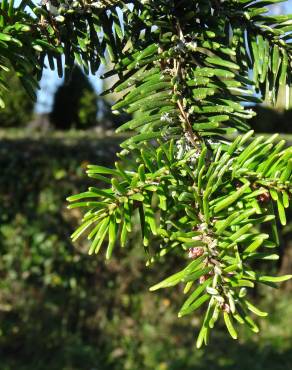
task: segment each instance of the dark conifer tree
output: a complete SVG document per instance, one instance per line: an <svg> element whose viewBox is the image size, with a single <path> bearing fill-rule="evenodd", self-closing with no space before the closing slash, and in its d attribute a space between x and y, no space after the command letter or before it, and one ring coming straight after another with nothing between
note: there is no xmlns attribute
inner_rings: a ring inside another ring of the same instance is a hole
<svg viewBox="0 0 292 370"><path fill-rule="evenodd" d="M59 86L55 94L52 110L50 117L52 124L58 129L71 129L69 128L86 129L96 124L97 116L97 98L94 89L89 81L87 77L79 67L75 66L73 69L68 81L64 81L62 85ZM88 103L86 107L84 107L84 100Z"/></svg>

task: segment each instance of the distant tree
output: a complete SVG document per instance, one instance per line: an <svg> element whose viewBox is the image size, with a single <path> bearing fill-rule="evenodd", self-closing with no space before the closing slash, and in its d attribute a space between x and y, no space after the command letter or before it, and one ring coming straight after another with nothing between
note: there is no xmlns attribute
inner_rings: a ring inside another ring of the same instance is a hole
<svg viewBox="0 0 292 370"><path fill-rule="evenodd" d="M68 129L72 128L85 129L96 124L97 108L97 97L90 82L86 76L78 66L74 66L71 76L68 82L64 82L57 90L55 94L52 111L50 117L52 124L59 129Z"/></svg>
<svg viewBox="0 0 292 370"><path fill-rule="evenodd" d="M2 77L5 83L9 88L9 91L4 91L2 95L3 99L5 103L5 108L0 110L0 127L13 127L23 125L32 119L34 103L32 100L24 89L19 79L16 75L14 71L10 71Z"/></svg>
<svg viewBox="0 0 292 370"><path fill-rule="evenodd" d="M275 109L271 106L267 106L259 105L254 108L254 111L258 114L251 119L251 127L257 132L274 133L279 132L288 134L292 134L291 120L292 122L292 109L286 110L279 110Z"/></svg>

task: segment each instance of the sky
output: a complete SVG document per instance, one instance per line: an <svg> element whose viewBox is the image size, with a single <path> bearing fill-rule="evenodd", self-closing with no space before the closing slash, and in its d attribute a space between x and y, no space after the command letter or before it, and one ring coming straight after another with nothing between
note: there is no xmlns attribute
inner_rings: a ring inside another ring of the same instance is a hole
<svg viewBox="0 0 292 370"><path fill-rule="evenodd" d="M37 100L35 107L35 110L37 114L43 113L47 113L51 111L53 100L54 94L56 90L63 80L59 78L55 72L49 69L45 69L42 78L40 82L40 90L38 91ZM292 13L292 0L288 0L286 3L279 5L274 5L272 10L274 14L285 13ZM94 75L89 75L89 78L96 92L100 94L102 84L100 79L98 75L92 76Z"/></svg>

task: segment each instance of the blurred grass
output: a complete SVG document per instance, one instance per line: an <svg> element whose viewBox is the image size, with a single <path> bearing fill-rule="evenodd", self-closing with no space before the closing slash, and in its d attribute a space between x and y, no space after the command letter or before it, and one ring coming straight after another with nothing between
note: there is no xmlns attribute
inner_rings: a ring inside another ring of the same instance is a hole
<svg viewBox="0 0 292 370"><path fill-rule="evenodd" d="M292 358L292 297L288 290L260 288L254 298L260 307L270 312L270 319L260 320L262 331L258 336L241 329L239 341L234 341L228 337L221 323L212 335L209 347L199 351L194 348L199 323L200 314L178 319L176 313L183 298L181 288L149 294L148 288L183 262L173 256L168 259L168 263L145 269L143 250L138 233L134 234L125 250L116 249L113 261L104 262L102 256L88 258L86 240L72 246L69 236L81 217L79 211L67 211L65 199L67 195L84 190L91 182L84 176L84 170L88 162L110 165L114 160L120 137L102 137L93 132L50 133L33 135L27 132L0 131L0 254L0 370L7 370L174 370L248 370L287 370L291 368Z"/></svg>
<svg viewBox="0 0 292 370"><path fill-rule="evenodd" d="M83 130L70 129L65 131L52 129L50 128L46 130L39 130L33 129L29 129L29 126L22 129L12 127L12 128L0 129L0 140L7 139L15 140L20 139L43 140L47 140L56 141L60 140L64 143L75 141L84 140L102 140L105 138L118 138L122 139L127 134L117 134L112 130L99 130L98 127L93 129Z"/></svg>

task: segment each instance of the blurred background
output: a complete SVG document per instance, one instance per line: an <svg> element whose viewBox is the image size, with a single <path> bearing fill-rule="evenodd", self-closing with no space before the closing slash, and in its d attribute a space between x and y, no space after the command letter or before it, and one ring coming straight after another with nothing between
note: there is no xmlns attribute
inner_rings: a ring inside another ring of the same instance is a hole
<svg viewBox="0 0 292 370"><path fill-rule="evenodd" d="M130 239L126 250L117 249L112 261L104 262L103 256L91 257L87 255L88 246L84 240L72 245L70 235L80 220L81 214L78 210L67 211L65 197L84 190L94 181L86 179L85 170L88 163L96 163L110 166L114 161L121 137L114 134L114 129L128 118L123 116L114 116L109 109L117 96L101 97L99 93L108 87L97 77L87 76L76 66L68 85L57 78L54 72L46 71L42 80L37 103L32 103L13 74L7 77L12 93L7 94L5 110L0 111L0 353L0 370L224 370L289 370L292 365L292 282L283 283L278 290L259 287L252 297L259 306L270 312L269 319L258 321L262 330L258 336L243 329L237 342L230 339L221 323L213 333L209 347L199 351L195 349L195 340L199 327L199 314L178 319L177 311L184 298L181 288L149 294L148 288L185 262L174 256L153 267L145 268L144 250L137 230ZM250 124L256 131L269 135L274 132L281 132L291 146L292 139L292 109L284 110L284 98L280 97L276 107L262 106L253 107L259 114ZM258 266L276 274L292 273L292 217L289 224L281 230L280 260L273 264ZM288 11L288 7L280 10L278 5L273 12Z"/></svg>

